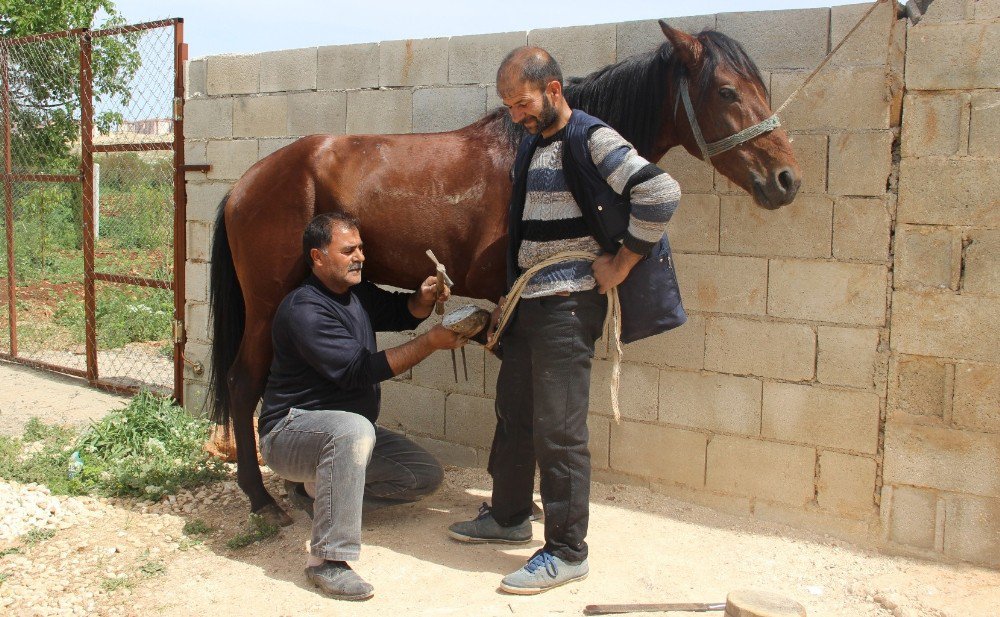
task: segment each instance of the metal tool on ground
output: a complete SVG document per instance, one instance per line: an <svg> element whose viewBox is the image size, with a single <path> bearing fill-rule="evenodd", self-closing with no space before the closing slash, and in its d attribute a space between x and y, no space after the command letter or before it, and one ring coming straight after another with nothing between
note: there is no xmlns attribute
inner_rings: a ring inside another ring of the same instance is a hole
<svg viewBox="0 0 1000 617"><path fill-rule="evenodd" d="M637 612L700 612L725 611L726 603L663 603L587 605L584 610L584 615L600 615L623 614Z"/></svg>
<svg viewBox="0 0 1000 617"><path fill-rule="evenodd" d="M434 262L436 268L437 286L437 291L440 296L446 283L450 289L453 285L453 282L447 274L445 265L438 261L432 250L428 249L426 253L430 259ZM444 315L445 309L444 310L445 300L439 299L436 304L435 311L437 315ZM454 348L451 353L455 382L458 382L457 362ZM466 381L468 380L467 365L464 347L461 349L463 366Z"/></svg>
<svg viewBox="0 0 1000 617"><path fill-rule="evenodd" d="M623 614L637 612L705 612L724 611L724 617L806 617L806 609L795 600L777 593L751 589L741 589L729 592L725 603L672 603L587 605L584 610L585 615L595 615Z"/></svg>

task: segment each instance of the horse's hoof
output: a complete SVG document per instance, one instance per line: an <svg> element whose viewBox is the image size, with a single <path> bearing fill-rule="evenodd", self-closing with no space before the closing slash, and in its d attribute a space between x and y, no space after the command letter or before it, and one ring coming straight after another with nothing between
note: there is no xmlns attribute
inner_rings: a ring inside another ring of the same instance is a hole
<svg viewBox="0 0 1000 617"><path fill-rule="evenodd" d="M263 518L269 524L285 527L293 524L293 519L280 507L274 503L269 503L253 513Z"/></svg>

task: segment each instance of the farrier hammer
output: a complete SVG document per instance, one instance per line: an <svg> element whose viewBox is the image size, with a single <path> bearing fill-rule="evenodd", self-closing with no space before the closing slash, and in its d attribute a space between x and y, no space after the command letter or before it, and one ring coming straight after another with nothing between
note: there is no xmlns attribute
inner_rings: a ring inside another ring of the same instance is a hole
<svg viewBox="0 0 1000 617"><path fill-rule="evenodd" d="M445 301L439 297L446 283L451 288L454 284L447 274L445 265L438 261L432 250L428 249L426 253L436 266L437 288L439 298L435 306L435 311L437 315L444 315L445 309L444 310ZM450 350L452 359L455 382L458 382L457 362L454 348ZM468 380L468 376L465 350L463 346L462 351L463 368L466 381Z"/></svg>

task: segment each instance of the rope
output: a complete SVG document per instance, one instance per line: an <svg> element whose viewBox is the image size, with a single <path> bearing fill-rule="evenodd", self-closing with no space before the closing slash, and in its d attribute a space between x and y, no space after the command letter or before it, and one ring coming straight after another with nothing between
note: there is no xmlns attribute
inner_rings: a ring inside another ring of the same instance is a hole
<svg viewBox="0 0 1000 617"><path fill-rule="evenodd" d="M501 313L493 336L486 344L486 349L493 350L499 341L519 301L522 293L529 280L539 271L546 267L564 262L581 260L592 261L597 257L593 254L581 251L565 251L556 254L531 267L519 276L508 293L505 301L501 306ZM608 306L604 326L605 333L609 335L609 341L613 338L615 346L612 362L612 375L610 387L612 410L616 422L620 422L619 394L622 350L620 338L621 332L621 308L617 288L611 288L608 293Z"/></svg>

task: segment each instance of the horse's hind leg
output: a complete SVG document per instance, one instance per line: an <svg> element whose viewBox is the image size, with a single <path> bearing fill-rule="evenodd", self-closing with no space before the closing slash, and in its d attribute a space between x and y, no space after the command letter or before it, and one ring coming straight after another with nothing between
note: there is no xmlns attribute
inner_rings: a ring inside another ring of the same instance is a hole
<svg viewBox="0 0 1000 617"><path fill-rule="evenodd" d="M257 451L253 425L253 414L265 388L272 353L270 334L271 320L248 313L243 337L237 357L228 375L228 385L231 393L233 430L237 448L237 481L239 486L249 498L252 512L265 518L269 523L284 526L291 524L292 520L276 502L264 486L257 458Z"/></svg>

